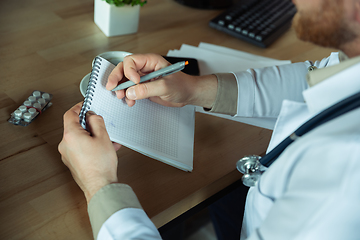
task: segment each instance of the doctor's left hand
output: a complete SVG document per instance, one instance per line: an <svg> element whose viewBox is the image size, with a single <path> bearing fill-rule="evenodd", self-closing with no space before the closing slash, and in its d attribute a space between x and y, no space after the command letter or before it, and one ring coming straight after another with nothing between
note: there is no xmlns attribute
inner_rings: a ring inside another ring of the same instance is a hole
<svg viewBox="0 0 360 240"><path fill-rule="evenodd" d="M81 108L81 102L73 107L64 114L64 129L63 138L58 147L63 162L70 170L74 179L84 193L88 203L93 195L104 186L114 182L118 182L117 173L118 158L117 157L116 152L122 145L112 143L107 133L102 117L90 112L86 115L87 123L90 129L90 133L83 129L79 122L79 115Z"/></svg>

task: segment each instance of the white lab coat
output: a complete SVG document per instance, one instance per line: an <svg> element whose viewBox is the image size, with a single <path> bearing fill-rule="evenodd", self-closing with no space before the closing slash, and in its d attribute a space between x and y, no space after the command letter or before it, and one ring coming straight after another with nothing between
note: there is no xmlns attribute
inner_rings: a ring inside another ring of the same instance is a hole
<svg viewBox="0 0 360 240"><path fill-rule="evenodd" d="M360 234L356 234L360 225L360 188L357 187L360 182L360 110L356 110L318 128L310 133L302 137L287 148L271 167L263 175L258 185L250 189L247 200L241 239L328 239L359 239ZM256 117L261 116L270 117L279 116L269 147L269 151L301 124L327 106L350 94L349 89L360 91L360 80L347 75L343 77L342 73L335 75L332 81L325 81L309 89L305 79L307 69L311 64L307 62L239 73L234 73L237 78L239 88L238 107L238 116ZM125 208L112 215L102 226L98 235L98 239L161 239L156 228L141 209ZM314 64L318 67L323 67L339 63L337 54L333 54L328 58ZM343 90L339 96L338 91L345 77L346 85L352 86ZM360 71L355 68L356 76L360 76Z"/></svg>
<svg viewBox="0 0 360 240"><path fill-rule="evenodd" d="M292 143L264 174L256 187L250 189L247 198L241 239L272 239L276 240L301 239L360 239L360 190L357 186L360 180L360 109L357 109L319 127ZM304 91L303 95L306 103L284 100L282 107L269 147L268 152L298 128L303 123L318 113L345 98L360 91L360 64L355 65Z"/></svg>

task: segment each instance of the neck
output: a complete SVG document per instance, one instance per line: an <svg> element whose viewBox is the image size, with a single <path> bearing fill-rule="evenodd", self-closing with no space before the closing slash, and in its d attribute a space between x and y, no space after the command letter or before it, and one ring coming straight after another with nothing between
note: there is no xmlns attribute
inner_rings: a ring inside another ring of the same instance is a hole
<svg viewBox="0 0 360 240"><path fill-rule="evenodd" d="M356 38L356 39L340 47L340 51L341 50L350 58L351 58L355 57L360 56L360 38Z"/></svg>

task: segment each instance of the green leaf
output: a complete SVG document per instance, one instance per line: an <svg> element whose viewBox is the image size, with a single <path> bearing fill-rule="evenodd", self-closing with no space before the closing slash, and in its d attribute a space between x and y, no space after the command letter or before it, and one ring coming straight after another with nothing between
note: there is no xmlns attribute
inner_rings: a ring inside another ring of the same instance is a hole
<svg viewBox="0 0 360 240"><path fill-rule="evenodd" d="M124 6L125 5L129 5L133 6L138 5L142 6L146 4L148 2L145 0L102 0L105 1L109 4L112 4L118 7Z"/></svg>

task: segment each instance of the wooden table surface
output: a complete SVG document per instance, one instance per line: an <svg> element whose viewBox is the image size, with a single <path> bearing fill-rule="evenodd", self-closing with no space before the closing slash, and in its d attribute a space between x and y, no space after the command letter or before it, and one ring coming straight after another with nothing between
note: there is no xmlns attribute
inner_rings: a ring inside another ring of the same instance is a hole
<svg viewBox="0 0 360 240"><path fill-rule="evenodd" d="M320 59L327 56L332 50L322 48L297 40L292 28L270 47L263 50L208 27L209 20L218 15L222 10L199 10L183 6L172 0L150 0L141 10L139 29L136 34L107 38L93 22L93 0L31 0L23 1L1 0L0 5L0 206L0 239L92 239L92 234L87 212L85 198L73 179L69 171L62 163L57 147L62 137L62 117L65 111L75 104L83 100L79 90L79 84L83 76L91 71L91 61L97 54L107 51L125 51L135 53L152 52L165 55L169 49L178 49L184 43L196 46L201 42L216 44L264 56L285 60L299 61ZM235 169L236 160L247 154L263 154L269 142L271 131L228 120L196 113L194 168L193 173L187 173L137 153L124 147L118 152L119 160L119 180L133 187L146 211L158 228L180 214L242 177ZM53 106L51 107L27 127L15 126L7 122L10 115L29 95L34 89L53 93Z"/></svg>

